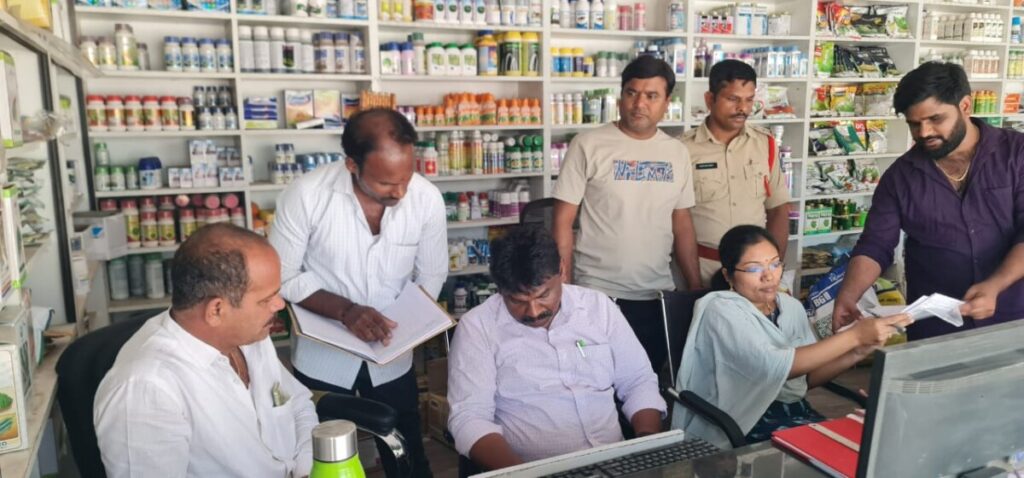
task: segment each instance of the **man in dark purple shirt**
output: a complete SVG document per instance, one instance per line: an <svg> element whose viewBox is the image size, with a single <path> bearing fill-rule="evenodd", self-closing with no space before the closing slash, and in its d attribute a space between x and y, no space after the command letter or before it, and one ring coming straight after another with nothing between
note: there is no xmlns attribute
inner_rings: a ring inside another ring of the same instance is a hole
<svg viewBox="0 0 1024 478"><path fill-rule="evenodd" d="M886 170L875 192L866 227L854 251L835 304L832 326L836 329L861 317L855 302L891 263L902 230L906 233L905 256L908 303L926 294L939 293L966 301L960 312L965 316L964 329L1024 318L1024 215L1024 134L994 127L970 118L972 102L968 80L961 66L927 62L901 79L894 97L895 110L904 115L916 145ZM961 330L939 319L932 318L913 324L907 329L910 340L937 336Z"/></svg>

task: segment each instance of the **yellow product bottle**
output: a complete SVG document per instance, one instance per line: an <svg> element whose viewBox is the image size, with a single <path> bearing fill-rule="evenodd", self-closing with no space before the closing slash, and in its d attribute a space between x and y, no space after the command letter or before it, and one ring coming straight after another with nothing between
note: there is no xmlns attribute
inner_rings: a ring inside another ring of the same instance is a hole
<svg viewBox="0 0 1024 478"><path fill-rule="evenodd" d="M500 74L508 76L522 76L522 68L521 64L522 56L522 37L518 31L510 31L503 35L500 43L501 55L500 54L501 61Z"/></svg>
<svg viewBox="0 0 1024 478"><path fill-rule="evenodd" d="M482 76L497 76L499 68L498 43L493 36L489 34L485 34L479 38L477 42L478 74Z"/></svg>
<svg viewBox="0 0 1024 478"><path fill-rule="evenodd" d="M572 76L573 72L573 48L560 48L560 57L562 62L562 66L559 71L559 76L566 77Z"/></svg>
<svg viewBox="0 0 1024 478"><path fill-rule="evenodd" d="M584 52L583 48L572 48L572 61L573 65L572 70L572 77L584 77Z"/></svg>
<svg viewBox="0 0 1024 478"><path fill-rule="evenodd" d="M538 34L533 32L527 32L522 34L522 41L521 54L522 56L521 65L522 76L540 76L540 44Z"/></svg>

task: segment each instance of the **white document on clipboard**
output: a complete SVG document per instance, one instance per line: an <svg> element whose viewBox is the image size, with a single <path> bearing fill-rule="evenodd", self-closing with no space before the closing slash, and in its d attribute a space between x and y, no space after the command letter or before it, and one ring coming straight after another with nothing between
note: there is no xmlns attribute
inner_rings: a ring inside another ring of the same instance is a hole
<svg viewBox="0 0 1024 478"><path fill-rule="evenodd" d="M457 324L423 289L409 281L395 302L378 312L399 325L391 330L392 336L389 345L385 346L378 341L368 343L359 338L347 329L341 322L324 317L294 304L291 305L295 322L295 331L299 335L335 347L377 364L386 364Z"/></svg>

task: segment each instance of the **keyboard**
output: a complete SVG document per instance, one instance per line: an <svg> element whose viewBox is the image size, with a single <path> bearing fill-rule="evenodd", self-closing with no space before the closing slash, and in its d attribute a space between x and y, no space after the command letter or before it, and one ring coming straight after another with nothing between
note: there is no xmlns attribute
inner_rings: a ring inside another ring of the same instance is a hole
<svg viewBox="0 0 1024 478"><path fill-rule="evenodd" d="M676 444L635 453L562 472L546 475L546 478L607 478L618 477L659 467L682 461L690 460L712 455L721 452L718 448L707 442L697 438L691 438Z"/></svg>

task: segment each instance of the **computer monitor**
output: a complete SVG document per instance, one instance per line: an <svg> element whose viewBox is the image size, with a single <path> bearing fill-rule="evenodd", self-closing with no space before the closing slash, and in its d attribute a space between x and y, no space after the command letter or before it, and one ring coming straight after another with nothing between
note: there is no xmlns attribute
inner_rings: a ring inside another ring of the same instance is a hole
<svg viewBox="0 0 1024 478"><path fill-rule="evenodd" d="M991 460L1003 460L1017 451L1024 450L1024 320L970 330L881 350L875 354L857 473L858 478L955 476L966 471L983 467Z"/></svg>

